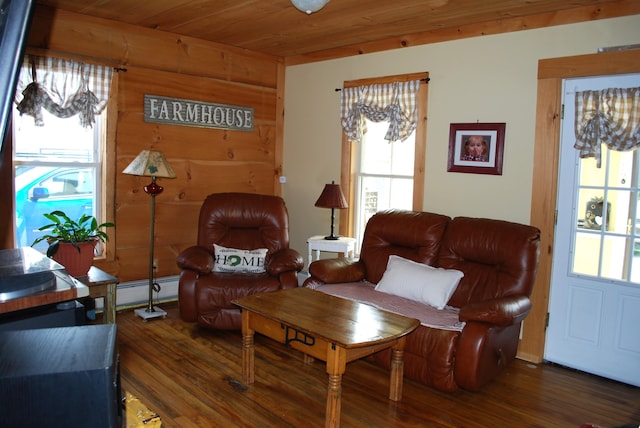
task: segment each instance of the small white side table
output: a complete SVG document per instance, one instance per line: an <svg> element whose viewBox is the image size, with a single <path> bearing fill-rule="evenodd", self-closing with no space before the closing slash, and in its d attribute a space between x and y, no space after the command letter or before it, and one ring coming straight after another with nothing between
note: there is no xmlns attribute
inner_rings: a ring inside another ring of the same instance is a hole
<svg viewBox="0 0 640 428"><path fill-rule="evenodd" d="M323 237L325 236L314 236L307 239L308 247L308 266L312 263L314 251L316 260L320 258L320 251L324 251L341 253L346 257L353 256L355 251L356 238L340 237L336 240L328 240Z"/></svg>

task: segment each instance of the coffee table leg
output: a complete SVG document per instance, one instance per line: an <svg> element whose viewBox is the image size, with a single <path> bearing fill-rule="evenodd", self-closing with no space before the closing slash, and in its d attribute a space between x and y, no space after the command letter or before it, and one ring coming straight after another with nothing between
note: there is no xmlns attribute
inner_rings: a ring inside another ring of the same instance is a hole
<svg viewBox="0 0 640 428"><path fill-rule="evenodd" d="M242 310L242 362L243 380L245 384L250 384L254 383L254 359L255 361L254 352L255 347L254 344L254 331L249 327L250 323L250 311L246 310Z"/></svg>
<svg viewBox="0 0 640 428"><path fill-rule="evenodd" d="M400 401L402 397L403 387L403 367L404 363L403 358L405 343L405 337L399 339L391 348L391 359L390 382L390 386L389 399L393 401Z"/></svg>
<svg viewBox="0 0 640 428"><path fill-rule="evenodd" d="M325 427L337 428L340 424L341 402L341 384L342 376L346 369L346 351L342 348L333 346L328 350L327 361L327 372L329 376L325 421Z"/></svg>

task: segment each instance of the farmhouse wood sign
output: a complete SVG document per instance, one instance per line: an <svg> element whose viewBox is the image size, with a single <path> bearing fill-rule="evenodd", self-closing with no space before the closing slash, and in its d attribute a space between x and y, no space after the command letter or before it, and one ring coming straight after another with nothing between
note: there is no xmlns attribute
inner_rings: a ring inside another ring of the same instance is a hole
<svg viewBox="0 0 640 428"><path fill-rule="evenodd" d="M255 112L253 108L173 98L144 94L144 121L148 122L186 126L236 130L252 132Z"/></svg>

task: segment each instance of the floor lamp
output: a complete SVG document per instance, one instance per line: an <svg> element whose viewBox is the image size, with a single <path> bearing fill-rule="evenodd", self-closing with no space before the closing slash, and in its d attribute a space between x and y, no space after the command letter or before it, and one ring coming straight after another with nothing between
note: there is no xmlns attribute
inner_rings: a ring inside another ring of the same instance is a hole
<svg viewBox="0 0 640 428"><path fill-rule="evenodd" d="M151 150L143 150L125 169L123 173L139 176L150 176L152 180L150 184L144 187L144 191L151 196L150 246L149 255L149 266L148 303L146 308L136 309L134 312L144 320L165 316L167 312L153 305L154 277L154 248L155 234L154 230L155 222L155 197L163 191L163 187L156 183L156 178L175 178L176 176L170 165L162 152Z"/></svg>

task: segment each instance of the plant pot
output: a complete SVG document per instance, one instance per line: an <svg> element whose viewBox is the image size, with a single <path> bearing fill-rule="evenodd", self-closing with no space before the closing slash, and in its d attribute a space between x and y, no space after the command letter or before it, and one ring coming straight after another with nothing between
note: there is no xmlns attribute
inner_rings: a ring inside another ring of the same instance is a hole
<svg viewBox="0 0 640 428"><path fill-rule="evenodd" d="M94 256L94 249L97 243L95 240L78 243L80 251L70 243L59 243L58 249L53 257L54 260L64 266L68 274L75 277L86 276L92 264Z"/></svg>

